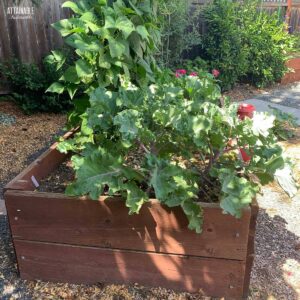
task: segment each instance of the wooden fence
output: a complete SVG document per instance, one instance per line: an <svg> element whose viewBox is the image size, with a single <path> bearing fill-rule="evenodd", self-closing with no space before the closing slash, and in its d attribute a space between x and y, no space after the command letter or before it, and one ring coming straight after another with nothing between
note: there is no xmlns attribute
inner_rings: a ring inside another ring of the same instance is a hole
<svg viewBox="0 0 300 300"><path fill-rule="evenodd" d="M12 55L20 59L24 62L40 62L42 58L55 48L61 47L63 43L61 38L57 32L51 27L51 24L59 20L67 17L71 13L66 9L62 9L60 4L66 0L42 0L40 5L35 6L31 0L19 0L17 5L15 0L0 0L0 62L9 59Z"/></svg>
<svg viewBox="0 0 300 300"><path fill-rule="evenodd" d="M17 5L15 0L0 0L0 62L8 59L13 56L18 58L25 62L35 62L39 63L43 57L49 53L52 49L56 49L62 46L63 42L60 36L50 25L59 19L67 18L70 14L69 10L61 8L61 3L66 0L17 0ZM270 12L275 12L281 9L284 17L288 11L288 7L292 4L289 16L290 31L293 32L297 31L300 32L300 0L263 0L262 7ZM205 4L212 0L188 0L193 4ZM23 7L25 11L16 11L14 7ZM32 2L41 2L40 6L34 6ZM205 30L205 26L201 29Z"/></svg>

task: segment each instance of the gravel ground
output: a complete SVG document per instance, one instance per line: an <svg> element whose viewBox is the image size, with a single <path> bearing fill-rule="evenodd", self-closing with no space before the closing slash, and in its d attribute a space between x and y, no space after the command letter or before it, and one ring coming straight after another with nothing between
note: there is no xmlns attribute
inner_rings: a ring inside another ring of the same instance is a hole
<svg viewBox="0 0 300 300"><path fill-rule="evenodd" d="M264 189L264 195L258 198L261 209L258 217L256 241L256 255L251 282L251 295L249 299L254 300L269 299L296 300L300 299L300 194L292 202L280 191L275 184ZM0 216L0 299L6 300L21 299L108 299L114 300L135 299L166 299L170 300L197 299L211 299L200 295L192 295L184 293L178 293L160 288L150 289L136 285L129 286L119 285L97 285L87 286L49 283L38 281L29 281L20 280L17 275L15 259L8 228L6 216ZM0 112L16 116L16 123L10 126L6 125L0 125L0 188L11 179L35 158L52 142L55 135L63 127L65 116L46 115L42 114L29 117L24 115L12 105L0 102ZM300 134L298 130L298 135L294 140L284 144L287 149L289 155L295 159L299 177L300 163Z"/></svg>

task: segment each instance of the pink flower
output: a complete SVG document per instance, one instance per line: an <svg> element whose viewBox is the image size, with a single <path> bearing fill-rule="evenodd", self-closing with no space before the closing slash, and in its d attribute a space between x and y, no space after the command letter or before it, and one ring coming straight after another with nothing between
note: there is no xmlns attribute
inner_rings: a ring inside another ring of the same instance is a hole
<svg viewBox="0 0 300 300"><path fill-rule="evenodd" d="M178 77L176 78L183 76L181 75L186 75L187 73L188 72L184 69L180 69L176 70L175 76Z"/></svg>
<svg viewBox="0 0 300 300"><path fill-rule="evenodd" d="M216 69L214 69L212 70L212 74L215 78L219 77L220 73L220 71Z"/></svg>
<svg viewBox="0 0 300 300"><path fill-rule="evenodd" d="M190 76L195 77L199 76L198 75L198 73L196 72L191 72Z"/></svg>

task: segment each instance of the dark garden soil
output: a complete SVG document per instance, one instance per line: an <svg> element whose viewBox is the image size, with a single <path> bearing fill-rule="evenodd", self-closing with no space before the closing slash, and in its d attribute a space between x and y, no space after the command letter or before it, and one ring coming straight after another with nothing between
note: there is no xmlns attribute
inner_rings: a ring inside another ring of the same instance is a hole
<svg viewBox="0 0 300 300"><path fill-rule="evenodd" d="M264 188L264 196L259 196L258 201L261 208L258 218L256 240L256 254L251 283L251 295L248 300L263 300L267 299L300 300L300 194L292 202L275 185ZM58 300L62 299L69 300L78 299L128 300L141 300L146 299L157 300L164 299L168 300L201 299L210 300L200 294L192 295L185 293L180 293L160 288L149 289L138 285L105 285L101 283L89 286L83 285L61 284L37 281L25 281L18 278L15 259L8 226L7 218L0 215L0 300L29 299ZM7 102L0 102L0 113L5 114L5 121L11 124L0 124L0 200L2 196L2 187L36 158L55 140L55 136L60 134L66 119L64 115L41 114L26 116L16 107L12 104ZM73 173L67 165L62 165L58 171L51 174L52 178L44 181L46 188L49 182L56 178L57 186L49 187L57 192L63 192L66 183L72 179ZM300 168L300 131L295 139L283 144L287 150L288 156L295 159L298 179ZM240 90L235 93L241 93L239 100L253 97ZM7 114L15 118L6 118Z"/></svg>
<svg viewBox="0 0 300 300"><path fill-rule="evenodd" d="M36 191L43 192L64 193L67 186L67 185L73 181L75 177L75 173L73 169L69 160L68 160L63 163L54 171L47 177L39 181L39 186Z"/></svg>
<svg viewBox="0 0 300 300"><path fill-rule="evenodd" d="M69 184L73 182L75 178L75 172L72 167L72 163L69 159L64 162L55 170L45 178L39 181L39 185L35 191L41 192L56 193L65 193L66 188ZM201 189L198 195L199 202L214 203L220 202L218 196L220 187L219 186L214 179L207 178L199 183ZM144 156L144 152L139 149L136 149L129 153L126 159L126 164L132 168L139 169ZM201 162L196 153L194 160L194 166L196 166L200 169L204 169L202 162ZM187 167L188 167L192 164L178 158L176 160ZM151 198L155 198L155 194L153 190L151 190L149 195ZM141 187L146 193L147 189L147 185L141 185ZM103 195L106 196L108 188Z"/></svg>

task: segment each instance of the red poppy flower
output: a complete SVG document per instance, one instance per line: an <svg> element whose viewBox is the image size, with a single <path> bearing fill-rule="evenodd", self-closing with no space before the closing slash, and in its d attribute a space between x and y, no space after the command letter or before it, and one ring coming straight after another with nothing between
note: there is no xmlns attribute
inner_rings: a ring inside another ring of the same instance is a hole
<svg viewBox="0 0 300 300"><path fill-rule="evenodd" d="M214 69L212 70L212 74L215 78L219 77L220 73L220 71L216 69Z"/></svg>

